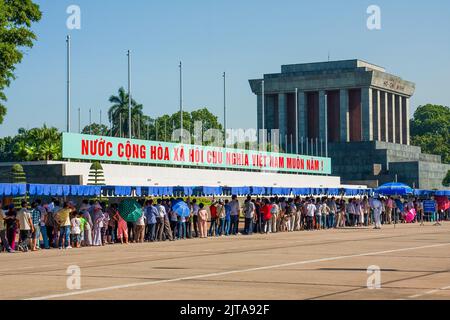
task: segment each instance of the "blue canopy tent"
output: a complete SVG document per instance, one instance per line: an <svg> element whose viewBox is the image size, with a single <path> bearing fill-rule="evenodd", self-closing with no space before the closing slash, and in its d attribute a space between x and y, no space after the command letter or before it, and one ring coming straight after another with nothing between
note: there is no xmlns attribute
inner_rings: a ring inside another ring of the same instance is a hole
<svg viewBox="0 0 450 320"><path fill-rule="evenodd" d="M28 194L30 196L65 196L90 197L94 196L117 197L176 196L229 196L233 195L244 196L248 195L259 196L319 196L323 195L334 196L344 195L353 197L354 196L370 195L374 193L382 195L396 195L400 196L405 195L428 196L450 196L450 190L430 191L432 190L414 190L405 184L399 183L390 183L383 185L376 189L328 188L292 188L249 186L236 187L204 186L185 186L181 187L153 186L93 186L71 185L19 184L0 183L0 196L22 196Z"/></svg>
<svg viewBox="0 0 450 320"><path fill-rule="evenodd" d="M401 183L394 182L392 183L388 183L383 185L376 189L375 188L375 193L383 195L392 196L397 196L412 195L414 192L414 190L405 184Z"/></svg>
<svg viewBox="0 0 450 320"><path fill-rule="evenodd" d="M0 196L24 196L26 193L27 189L27 185L25 184L14 184L0 183Z"/></svg>

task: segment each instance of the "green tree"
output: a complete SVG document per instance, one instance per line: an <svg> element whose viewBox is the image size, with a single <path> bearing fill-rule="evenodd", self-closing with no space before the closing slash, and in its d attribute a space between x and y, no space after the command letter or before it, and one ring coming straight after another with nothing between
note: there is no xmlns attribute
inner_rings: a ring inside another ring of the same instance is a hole
<svg viewBox="0 0 450 320"><path fill-rule="evenodd" d="M191 135L191 143L194 143L194 126L196 121L202 122L202 133L210 129L216 129L223 130L222 126L219 122L217 117L206 108L203 108L189 112L183 111L183 128L189 131ZM181 122L180 111L179 111L171 115L164 115L160 117L155 120L156 125L154 138L157 140L164 141L171 141L173 131L181 127ZM158 134L156 137L156 130Z"/></svg>
<svg viewBox="0 0 450 320"><path fill-rule="evenodd" d="M52 160L60 160L62 157L62 134L55 128L49 128L45 125L41 128L34 128L30 130L19 129L18 135L14 137L11 141L13 152L13 161L29 161Z"/></svg>
<svg viewBox="0 0 450 320"><path fill-rule="evenodd" d="M94 123L90 125L88 125L82 130L82 134L88 134L100 136L106 136L110 134L110 130L109 129L106 125Z"/></svg>
<svg viewBox="0 0 450 320"><path fill-rule="evenodd" d="M445 187L450 187L450 169L447 173L447 174L442 183Z"/></svg>
<svg viewBox="0 0 450 320"><path fill-rule="evenodd" d="M6 107L1 103L8 101L4 91L11 83L15 78L14 72L17 64L21 63L24 53L24 48L29 48L33 47L33 42L37 38L35 34L31 29L32 23L40 20L42 15L38 5L29 0L0 0L0 124L2 123L6 114Z"/></svg>
<svg viewBox="0 0 450 320"><path fill-rule="evenodd" d="M418 108L414 114L414 116L410 123L411 135L411 143L422 148L422 152L441 155L443 162L450 163L450 108L446 106L427 104Z"/></svg>
<svg viewBox="0 0 450 320"><path fill-rule="evenodd" d="M26 184L26 175L23 168L21 164L16 164L12 166L11 171L11 183L16 184ZM15 207L20 207L22 199L26 199L26 195L25 197L21 196L23 197L14 197L13 200Z"/></svg>
<svg viewBox="0 0 450 320"><path fill-rule="evenodd" d="M103 168L101 164L102 163L95 161L97 162L93 162L90 168L88 183L88 185L105 185L105 182Z"/></svg>
<svg viewBox="0 0 450 320"><path fill-rule="evenodd" d="M128 103L128 94L122 86L118 91L118 96L112 95L109 99L109 101L112 105L108 112L109 121L112 123L112 135L115 137L128 137L128 128L129 124L128 120L129 116ZM143 114L143 105L138 103L133 99L131 99L131 114L132 138L143 138L146 134L146 126L149 120L151 119Z"/></svg>

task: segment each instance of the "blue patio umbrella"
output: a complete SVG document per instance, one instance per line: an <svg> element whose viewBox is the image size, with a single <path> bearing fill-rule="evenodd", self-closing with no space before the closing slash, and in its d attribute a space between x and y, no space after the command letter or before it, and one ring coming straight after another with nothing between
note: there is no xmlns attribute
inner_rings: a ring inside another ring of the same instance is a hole
<svg viewBox="0 0 450 320"><path fill-rule="evenodd" d="M401 196L411 194L413 194L413 189L407 185L406 184L394 182L395 183L388 183L383 185L376 189L375 188L375 192L382 195L395 196Z"/></svg>
<svg viewBox="0 0 450 320"><path fill-rule="evenodd" d="M190 214L190 209L188 205L183 201L179 200L173 205L172 210L178 215L182 217L188 217Z"/></svg>
<svg viewBox="0 0 450 320"><path fill-rule="evenodd" d="M120 203L119 206L119 213L120 215L125 221L130 222L136 222L142 215L142 208L138 202L132 199L126 199Z"/></svg>

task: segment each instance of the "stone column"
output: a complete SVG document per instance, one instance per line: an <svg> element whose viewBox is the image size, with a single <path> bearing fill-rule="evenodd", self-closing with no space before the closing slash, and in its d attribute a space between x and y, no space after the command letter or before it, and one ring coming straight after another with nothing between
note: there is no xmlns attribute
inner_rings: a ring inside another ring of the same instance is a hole
<svg viewBox="0 0 450 320"><path fill-rule="evenodd" d="M386 92L380 92L380 111L381 117L380 121L381 125L380 130L381 128L381 141L388 142L389 142L389 123L388 118L389 120L388 105L388 93Z"/></svg>
<svg viewBox="0 0 450 320"><path fill-rule="evenodd" d="M396 143L396 122L395 103L395 94L391 94L390 97L391 101L390 102L391 109L390 109L392 120L392 128L391 126L392 134L392 139L390 142Z"/></svg>
<svg viewBox="0 0 450 320"><path fill-rule="evenodd" d="M381 117L380 110L381 112L380 103L380 91L378 90L372 90L372 98L373 104L372 102L373 112L373 140L377 141L381 141Z"/></svg>
<svg viewBox="0 0 450 320"><path fill-rule="evenodd" d="M320 140L322 140L324 144L325 140L325 136L326 130L325 131L326 122L325 124L326 116L325 118L326 106L326 100L325 102L326 96L326 91L323 90L319 92L319 143L320 145Z"/></svg>
<svg viewBox="0 0 450 320"><path fill-rule="evenodd" d="M403 136L403 143L407 145L410 145L410 123L409 119L410 105L410 99L405 97L402 97L403 113L403 119L405 120L403 124L404 133Z"/></svg>
<svg viewBox="0 0 450 320"><path fill-rule="evenodd" d="M286 94L284 93L279 93L278 96L278 113L279 113L278 117L279 123L278 122L278 127L280 131L280 137L281 145L284 146L286 141L285 140L285 136L287 132L287 103Z"/></svg>
<svg viewBox="0 0 450 320"><path fill-rule="evenodd" d="M307 121L306 123L307 116L306 111L307 113L306 106L306 96L305 92L299 90L298 95L298 116L299 143L300 145L301 141L302 136L305 140L307 136Z"/></svg>
<svg viewBox="0 0 450 320"><path fill-rule="evenodd" d="M362 131L362 141L373 141L373 107L372 88L367 87L361 89L361 114L362 112L361 121L362 121L361 125Z"/></svg>
<svg viewBox="0 0 450 320"><path fill-rule="evenodd" d="M401 96L397 95L396 94L395 99L396 108L395 119L396 120L395 127L396 137L395 142L398 143L402 144L403 142L403 100Z"/></svg>
<svg viewBox="0 0 450 320"><path fill-rule="evenodd" d="M349 118L349 103L348 90L346 89L341 89L340 92L340 142L349 142L350 140Z"/></svg>

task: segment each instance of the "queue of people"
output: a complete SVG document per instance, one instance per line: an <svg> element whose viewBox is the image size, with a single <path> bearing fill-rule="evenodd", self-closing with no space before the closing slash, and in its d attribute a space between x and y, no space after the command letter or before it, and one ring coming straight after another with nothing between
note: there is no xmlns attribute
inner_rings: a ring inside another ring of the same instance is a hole
<svg viewBox="0 0 450 320"><path fill-rule="evenodd" d="M0 200L0 231L1 251L12 252L20 251L24 252L55 248L66 249L95 246L103 246L117 243L121 244L179 240L259 233L268 233L323 230L337 228L373 226L377 230L384 224L405 223L408 212L413 209L417 214L411 222L420 222L424 215L422 200L415 198L372 198L368 197L347 199L333 197L279 198L281 197L261 198L248 196L241 204L236 196L232 196L230 200L212 199L211 204L197 203L197 199L188 199L187 203L190 209L190 216L179 216L172 206L176 199L159 199L139 200L142 210L141 214L135 222L126 222L120 213L118 203L108 204L104 202L83 200L79 206L70 201L64 202L54 199L44 204L41 199L36 199L30 204L23 200L19 209L11 204L4 210Z"/></svg>

